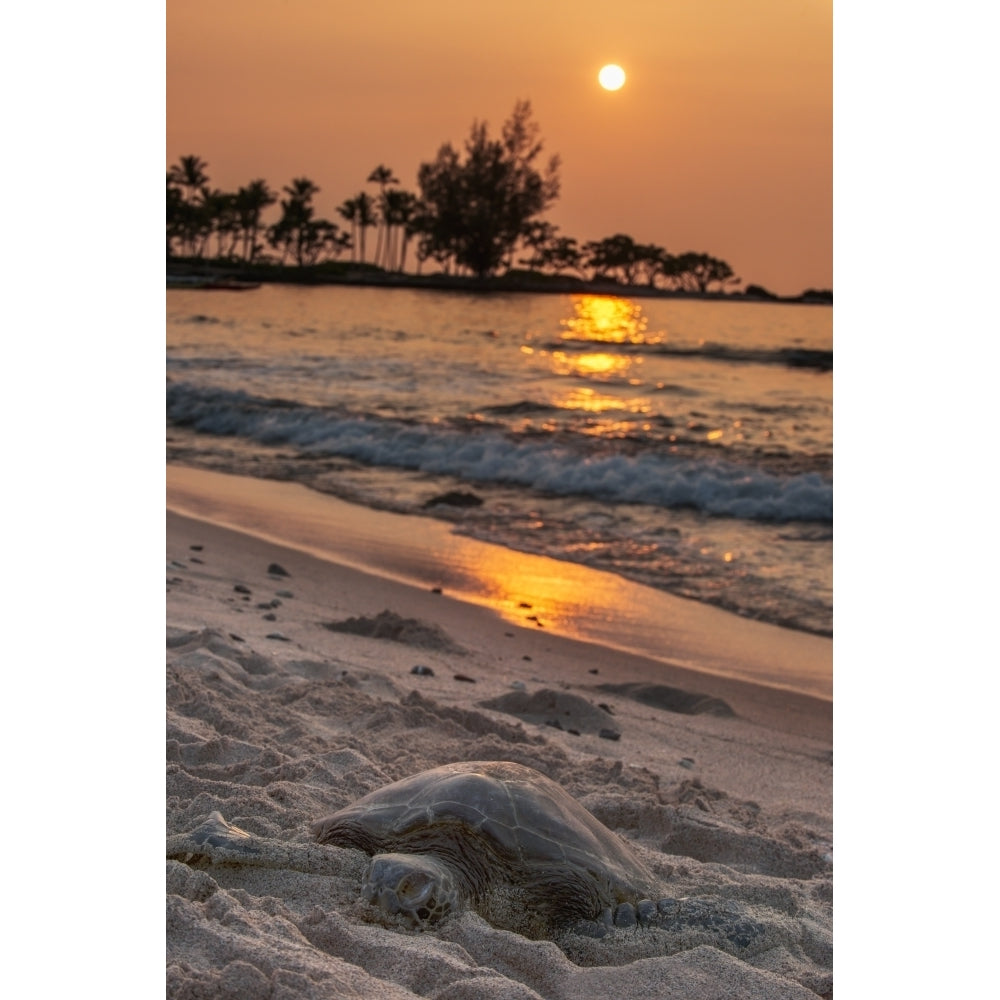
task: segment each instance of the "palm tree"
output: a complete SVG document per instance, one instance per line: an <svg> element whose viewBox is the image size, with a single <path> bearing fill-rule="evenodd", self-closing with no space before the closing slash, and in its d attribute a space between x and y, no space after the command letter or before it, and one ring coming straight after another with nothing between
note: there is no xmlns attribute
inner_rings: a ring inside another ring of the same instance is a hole
<svg viewBox="0 0 1000 1000"><path fill-rule="evenodd" d="M168 176L171 182L186 190L186 201L192 202L198 191L208 183L208 177L206 171L208 164L195 155L189 155L180 157L179 163L170 168Z"/></svg>
<svg viewBox="0 0 1000 1000"><path fill-rule="evenodd" d="M258 179L252 181L246 186L240 188L235 197L235 206L243 239L243 260L251 263L260 248L257 242L257 235L260 229L262 211L277 201L277 195L268 186L266 180Z"/></svg>
<svg viewBox="0 0 1000 1000"><path fill-rule="evenodd" d="M371 197L364 192L361 192L353 199L356 213L356 220L352 220L356 226L360 236L360 259L364 264L366 253L366 229L373 227L377 224L374 203Z"/></svg>
<svg viewBox="0 0 1000 1000"><path fill-rule="evenodd" d="M268 232L269 242L276 248L281 248L283 257L291 251L298 266L313 262L317 243L321 245L325 237L324 227L331 225L323 220L314 220L313 196L320 192L318 186L308 178L303 177L295 179L282 189L288 197L281 201L282 217Z"/></svg>
<svg viewBox="0 0 1000 1000"><path fill-rule="evenodd" d="M232 256L238 236L239 224L235 205L236 195L217 189L210 189L206 186L202 188L198 205L201 216L201 243L197 256L202 257L208 248L208 242L213 232L217 238L216 257ZM223 245L228 237L229 241L228 249Z"/></svg>
<svg viewBox="0 0 1000 1000"><path fill-rule="evenodd" d="M410 239L418 230L418 222L422 208L419 197L415 193L408 191L400 192L401 200L398 208L397 217L401 232L401 243L398 270L403 273L405 266L405 260L407 248Z"/></svg>
<svg viewBox="0 0 1000 1000"><path fill-rule="evenodd" d="M166 246L167 258L171 257L173 253L173 243L175 239L180 240L182 244L185 236L185 206L183 194L168 171L166 178Z"/></svg>
<svg viewBox="0 0 1000 1000"><path fill-rule="evenodd" d="M417 196L412 192L401 190L388 190L383 197L382 212L387 231L385 254L385 266L390 270L395 264L397 240L399 233L402 232L402 243L397 270L402 272L407 244L413 233L412 222L416 214L419 202Z"/></svg>
<svg viewBox="0 0 1000 1000"><path fill-rule="evenodd" d="M356 251L358 244L357 236L359 212L357 199L353 198L344 201L337 209L338 214L351 224L351 239L352 261L356 261Z"/></svg>
<svg viewBox="0 0 1000 1000"><path fill-rule="evenodd" d="M167 175L169 192L170 186L174 185L182 190L181 204L176 207L176 225L182 248L186 255L195 255L200 237L204 236L204 206L198 203L198 195L207 186L208 178L206 171L207 163L194 155L180 157L179 162L170 168Z"/></svg>
<svg viewBox="0 0 1000 1000"><path fill-rule="evenodd" d="M378 204L382 223L378 228L374 263L379 264L383 255L383 237L388 244L388 231L389 223L385 217L385 202L388 185L399 183L392 170L381 164L372 170L367 179L367 183L377 183L381 186ZM384 255L387 255L387 247ZM385 261L382 266L386 266Z"/></svg>

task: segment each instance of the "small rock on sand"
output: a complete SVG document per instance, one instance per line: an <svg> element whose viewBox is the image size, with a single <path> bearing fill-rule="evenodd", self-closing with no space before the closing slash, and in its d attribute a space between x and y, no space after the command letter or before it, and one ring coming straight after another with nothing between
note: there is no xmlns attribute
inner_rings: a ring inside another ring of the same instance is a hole
<svg viewBox="0 0 1000 1000"><path fill-rule="evenodd" d="M425 509L438 505L456 507L477 507L482 505L483 500L474 494L462 491L449 491L428 500L421 506Z"/></svg>

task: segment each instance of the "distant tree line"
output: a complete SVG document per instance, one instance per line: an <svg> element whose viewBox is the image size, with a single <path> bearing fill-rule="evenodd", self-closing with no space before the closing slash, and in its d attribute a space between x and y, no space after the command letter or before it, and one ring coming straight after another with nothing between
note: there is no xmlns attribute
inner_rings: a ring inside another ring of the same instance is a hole
<svg viewBox="0 0 1000 1000"><path fill-rule="evenodd" d="M428 260L444 273L489 277L520 266L549 275L571 274L590 281L608 280L628 284L697 292L721 290L740 281L726 262L704 253L687 252L676 255L657 245L638 243L623 233L580 244L541 217L560 195L559 159L556 155L539 165L543 144L528 101L518 101L497 138L491 137L486 123L475 122L461 150L446 142L432 161L421 163L417 174L418 192L403 190L392 170L381 164L370 172L366 182L378 186L375 195L363 190L336 207L340 222L317 218L313 200L320 190L310 178L298 177L276 193L260 178L231 193L211 187L205 162L195 155L184 156L167 171L166 208L166 256L234 262L312 265L350 255L350 260L402 273L411 244L418 274ZM270 225L263 221L264 211L278 203L280 216ZM367 260L370 230L376 238L371 261Z"/></svg>

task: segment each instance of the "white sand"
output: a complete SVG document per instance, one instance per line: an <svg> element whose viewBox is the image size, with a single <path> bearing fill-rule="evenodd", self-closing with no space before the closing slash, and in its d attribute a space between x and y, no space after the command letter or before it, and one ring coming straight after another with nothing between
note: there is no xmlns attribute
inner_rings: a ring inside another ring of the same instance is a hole
<svg viewBox="0 0 1000 1000"><path fill-rule="evenodd" d="M306 848L309 824L382 784L452 760L510 759L535 767L554 779L633 845L662 880L664 897L705 896L737 900L759 918L767 933L744 952L705 936L634 930L567 949L494 929L471 911L422 933L388 929L359 898L363 856L316 846L322 864L264 868L215 865L203 869L168 860L168 995L172 997L511 997L805 997L831 994L831 704L827 700L691 669L513 624L487 608L374 575L196 519L167 514L167 834L192 830L214 810L255 835ZM598 688L601 683L663 685L725 701L735 715L686 714ZM385 611L416 621L395 640L327 630L324 623L356 617L372 623ZM515 682L524 686L523 718L479 703L512 695ZM410 673L417 664L432 668L433 677ZM601 727L621 733L619 740L600 738ZM289 576L267 573L274 562Z"/></svg>

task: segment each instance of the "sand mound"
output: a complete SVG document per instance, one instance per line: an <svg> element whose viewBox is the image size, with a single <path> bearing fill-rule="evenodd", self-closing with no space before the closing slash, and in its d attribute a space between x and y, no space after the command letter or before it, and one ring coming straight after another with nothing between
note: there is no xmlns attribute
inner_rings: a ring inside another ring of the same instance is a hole
<svg viewBox="0 0 1000 1000"><path fill-rule="evenodd" d="M707 714L723 717L730 717L734 715L732 708L723 700L711 696L685 691L678 688L656 684L629 683L619 684L606 683L598 686L598 690L631 698L643 704L671 712L690 715Z"/></svg>
<svg viewBox="0 0 1000 1000"><path fill-rule="evenodd" d="M522 691L516 691L491 699L484 700L476 703L481 707L514 715L528 722L547 725L574 733L599 733L603 730L617 730L612 717L606 710L592 704L582 697L567 692L542 689L530 694Z"/></svg>
<svg viewBox="0 0 1000 1000"><path fill-rule="evenodd" d="M324 623L324 627L332 631L388 640L428 650L461 654L466 652L437 625L411 618L405 618L387 609L373 617L352 617L344 620Z"/></svg>

